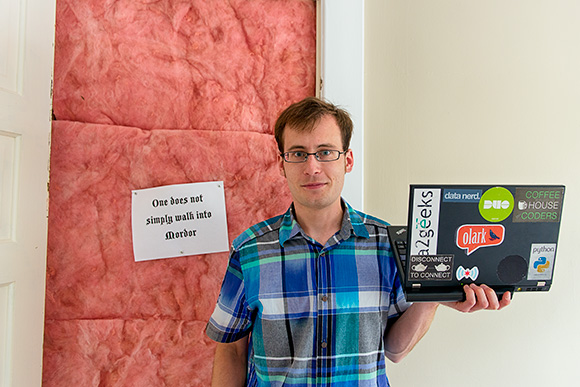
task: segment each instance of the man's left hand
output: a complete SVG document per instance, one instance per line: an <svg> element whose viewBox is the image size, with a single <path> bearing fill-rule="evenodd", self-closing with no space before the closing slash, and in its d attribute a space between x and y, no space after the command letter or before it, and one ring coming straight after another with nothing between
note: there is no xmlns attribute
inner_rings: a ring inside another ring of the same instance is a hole
<svg viewBox="0 0 580 387"><path fill-rule="evenodd" d="M500 310L507 306L511 303L511 296L510 292L505 292L502 296L500 301L494 290L485 284L479 285L471 284L463 286L466 296L465 301L453 302L442 302L441 304L462 312L469 313L484 309L495 310Z"/></svg>

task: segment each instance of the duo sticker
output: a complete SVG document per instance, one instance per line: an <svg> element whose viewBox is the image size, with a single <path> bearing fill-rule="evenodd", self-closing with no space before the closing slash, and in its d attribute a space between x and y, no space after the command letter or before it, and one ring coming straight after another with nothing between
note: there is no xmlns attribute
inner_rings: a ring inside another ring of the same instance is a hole
<svg viewBox="0 0 580 387"><path fill-rule="evenodd" d="M466 250L468 256L481 247L487 247L500 245L504 241L505 235L505 230L504 226L500 224L488 225L482 225L468 224L460 227L457 232L456 239L456 245L460 248Z"/></svg>
<svg viewBox="0 0 580 387"><path fill-rule="evenodd" d="M489 222L501 222L510 216L514 208L514 197L508 189L501 187L494 187L489 189L483 194L479 203L479 210L482 217Z"/></svg>

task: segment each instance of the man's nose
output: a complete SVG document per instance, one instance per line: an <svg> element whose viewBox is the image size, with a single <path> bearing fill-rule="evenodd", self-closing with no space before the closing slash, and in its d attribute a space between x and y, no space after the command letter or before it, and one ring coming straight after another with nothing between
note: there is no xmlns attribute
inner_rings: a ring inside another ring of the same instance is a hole
<svg viewBox="0 0 580 387"><path fill-rule="evenodd" d="M305 164L305 173L308 174L315 174L320 172L321 168L321 162L316 159L315 155L311 154L309 154L304 164Z"/></svg>

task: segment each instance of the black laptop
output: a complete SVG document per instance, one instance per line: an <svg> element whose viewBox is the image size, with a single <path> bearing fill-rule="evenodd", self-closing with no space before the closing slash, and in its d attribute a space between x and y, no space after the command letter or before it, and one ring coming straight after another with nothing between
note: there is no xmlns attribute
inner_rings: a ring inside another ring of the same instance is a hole
<svg viewBox="0 0 580 387"><path fill-rule="evenodd" d="M511 292L548 291L552 283L565 188L561 185L540 185L536 186L514 185L410 185L408 220L407 226L388 226L388 232L406 296L408 301L458 301L464 299L463 285L472 283L488 285L498 293Z"/></svg>

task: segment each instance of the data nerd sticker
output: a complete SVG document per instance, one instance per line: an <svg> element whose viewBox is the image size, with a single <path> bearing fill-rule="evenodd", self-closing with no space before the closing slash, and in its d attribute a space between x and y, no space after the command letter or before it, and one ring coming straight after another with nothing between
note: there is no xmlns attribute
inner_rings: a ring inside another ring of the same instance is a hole
<svg viewBox="0 0 580 387"><path fill-rule="evenodd" d="M500 245L504 241L505 235L505 230L504 226L500 224L494 225L464 225L459 228L457 232L456 243L459 248L466 250L468 256L481 247L487 247Z"/></svg>
<svg viewBox="0 0 580 387"><path fill-rule="evenodd" d="M466 189L444 189L443 197L443 201L446 202L469 203L477 203L481 200L482 194L482 190Z"/></svg>

